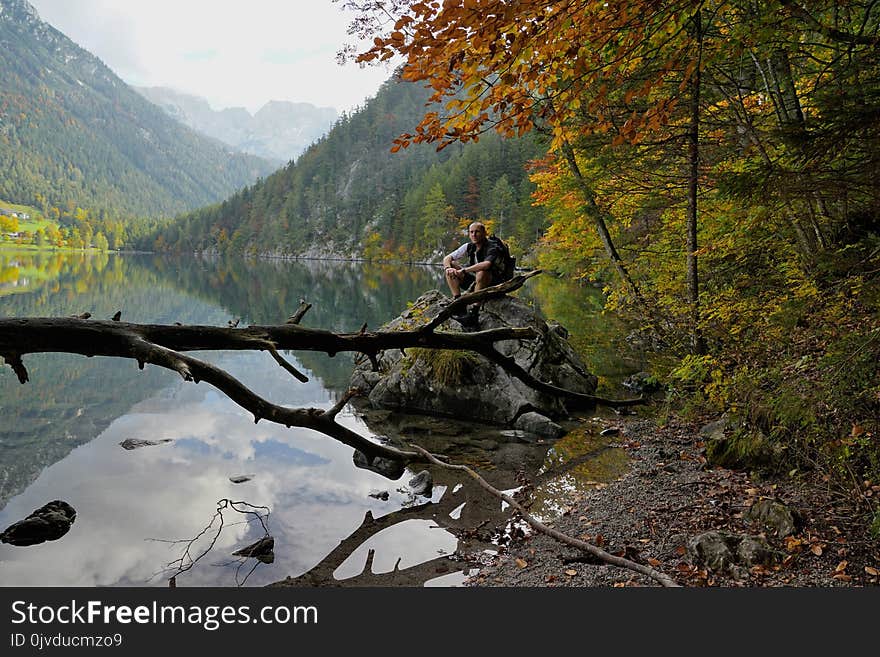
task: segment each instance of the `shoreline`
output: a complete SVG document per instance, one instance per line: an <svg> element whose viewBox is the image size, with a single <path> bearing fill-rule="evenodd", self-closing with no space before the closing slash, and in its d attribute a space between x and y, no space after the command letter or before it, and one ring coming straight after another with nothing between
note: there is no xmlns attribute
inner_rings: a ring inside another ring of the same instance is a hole
<svg viewBox="0 0 880 657"><path fill-rule="evenodd" d="M699 429L708 419L692 423L676 418L661 426L655 420L629 416L614 422L621 430L615 445L626 450L631 460L627 472L616 480L572 497L564 514L547 524L566 534L594 544L608 552L647 565L671 577L682 587L863 587L880 585L880 541L869 536L846 500L819 481L754 477L744 472L707 466ZM469 555L476 570L464 582L465 587L659 587L658 582L634 571L609 565L543 534L531 531L500 546L497 556ZM714 571L701 564L687 548L691 538L711 530L764 538L777 556L773 564L746 569ZM794 533L785 537L747 518L747 510L760 500L776 500L795 510L802 520Z"/></svg>

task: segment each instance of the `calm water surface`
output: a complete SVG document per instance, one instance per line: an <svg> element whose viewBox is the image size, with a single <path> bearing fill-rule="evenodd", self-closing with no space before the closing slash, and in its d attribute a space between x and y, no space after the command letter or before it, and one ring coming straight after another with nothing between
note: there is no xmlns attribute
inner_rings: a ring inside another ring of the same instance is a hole
<svg viewBox="0 0 880 657"><path fill-rule="evenodd" d="M165 586L192 538L211 527L189 552L206 555L178 579L178 586L264 585L291 576L308 585L359 578L368 584L458 585L465 576L464 566L448 558L467 542L489 541L491 536L462 536L458 530L503 513L498 503L444 471L432 471L436 482L431 500L413 495L406 486L414 471L394 480L354 465L352 449L316 432L260 422L206 384L185 383L176 375L149 365L141 372L133 361L49 354L24 357L32 380L22 387L9 367L0 369L0 530L53 499L64 499L78 511L75 523L62 539L26 548L0 544L0 584L7 586ZM237 318L241 325L283 323L304 299L313 305L301 324L340 332L379 327L425 291L439 286L438 269L334 262L281 262L105 255L89 256L0 251L0 316L65 316L87 311L102 320L121 310L123 321L151 323L193 323L223 326ZM394 423L372 426L350 405L337 417L342 424L370 437L417 435L425 446L477 467L500 489L516 487L515 471L537 472L553 466L560 454L551 446L498 429L394 418ZM286 355L310 380L298 383L265 353L219 352L195 354L227 370L260 395L285 406L328 408L347 389L353 356L297 352ZM524 293L572 331L574 340L609 389L640 364L622 359L613 344L621 330L602 314L598 294L568 289L546 277ZM269 515L263 520L275 541L274 561L267 564L230 555L265 534L255 516L224 510L222 531L215 513L221 500L242 501ZM128 439L168 442L131 451L119 445ZM252 478L236 485L229 479L243 474Z"/></svg>

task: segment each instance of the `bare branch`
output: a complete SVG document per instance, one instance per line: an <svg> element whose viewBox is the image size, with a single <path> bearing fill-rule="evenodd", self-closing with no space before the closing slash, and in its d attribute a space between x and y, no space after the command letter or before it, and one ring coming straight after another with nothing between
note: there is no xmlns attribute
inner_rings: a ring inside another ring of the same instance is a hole
<svg viewBox="0 0 880 657"><path fill-rule="evenodd" d="M642 403L642 399L618 401L572 392L537 380L510 358L497 351L493 344L505 340L530 340L539 336L534 328L505 327L470 333L433 330L460 308L504 295L521 287L524 281L542 272L538 270L522 274L502 284L461 296L425 325L412 329L367 332L365 326L356 333L339 333L302 327L295 323L267 326L231 327L135 324L118 321L87 320L80 317L54 318L0 318L0 352L23 384L29 379L22 359L24 354L56 352L135 359L142 370L146 362L177 372L185 381L206 381L254 416L255 423L265 419L288 427L299 426L320 432L360 451L371 462L378 458L404 463L424 460L420 453L377 443L337 423L335 417L351 396L346 396L330 410L283 407L262 398L224 370L184 353L190 351L231 350L267 350L279 365L301 381L308 379L279 355L278 349L324 351L332 356L340 352L364 353L377 371L379 366L377 354L386 350L413 348L472 351L483 355L512 375L537 390L590 404L621 406ZM292 318L298 321L309 305L304 303Z"/></svg>
<svg viewBox="0 0 880 657"><path fill-rule="evenodd" d="M487 346L474 349L527 385L538 391L561 397L565 397L591 406L597 404L615 408L644 404L646 400L642 397L625 400L613 400L601 397L577 392L558 387L538 380L517 364L513 358L503 355L492 346Z"/></svg>
<svg viewBox="0 0 880 657"><path fill-rule="evenodd" d="M261 524L264 534L262 541L270 538L266 522L270 513L269 508L264 506L255 506L243 501L233 501L225 497L217 502L215 512L210 521L197 535L190 539L171 541L156 539L148 539L160 542L177 543L184 545L183 554L179 558L168 563L162 571L153 575L153 577L164 572L173 571L169 578L169 587L176 587L176 580L177 576L190 570L213 549L225 525L224 511L229 509L245 515L254 516ZM243 585L259 563L259 558L242 581L238 577L241 568L250 554L242 554L236 572L236 582L239 586ZM211 529L219 521L218 526L211 537L207 546L200 550L198 554L193 557L193 552L197 542L208 534ZM240 549L236 554L244 552ZM260 509L266 512L261 514ZM252 518L246 522L252 522Z"/></svg>
<svg viewBox="0 0 880 657"><path fill-rule="evenodd" d="M334 419L336 416L352 398L358 394L358 389L349 389L337 402L334 406L322 413L329 419Z"/></svg>
<svg viewBox="0 0 880 657"><path fill-rule="evenodd" d="M3 354L4 362L10 365L17 377L20 383L22 384L26 383L29 379L28 373L19 354L11 353Z"/></svg>
<svg viewBox="0 0 880 657"><path fill-rule="evenodd" d="M305 314L312 306L312 304L308 303L304 300L300 300L300 305L296 312L286 320L286 324L299 324L299 323Z"/></svg>
<svg viewBox="0 0 880 657"><path fill-rule="evenodd" d="M266 348L279 365L294 376L298 381L305 383L309 381L308 377L297 369L280 355L273 345L267 345Z"/></svg>
<svg viewBox="0 0 880 657"><path fill-rule="evenodd" d="M420 330L426 333L430 333L453 315L465 309L468 305L485 301L489 299L498 298L518 289L524 284L526 280L541 273L543 270L535 270L516 276L506 282L471 293L462 294L459 298L454 300L440 312L437 316Z"/></svg>

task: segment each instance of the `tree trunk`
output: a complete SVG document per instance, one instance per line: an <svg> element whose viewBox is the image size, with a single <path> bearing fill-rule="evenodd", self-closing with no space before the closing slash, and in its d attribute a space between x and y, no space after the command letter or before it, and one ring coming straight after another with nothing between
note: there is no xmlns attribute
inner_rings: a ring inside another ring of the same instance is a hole
<svg viewBox="0 0 880 657"><path fill-rule="evenodd" d="M577 163L573 147L568 141L564 140L562 146L562 150L569 168L577 183L583 198L583 207L586 215L592 222L601 240L606 253L612 265L620 278L642 308L647 311L648 307L637 285L630 275L615 246L602 213L595 200L595 194L585 179Z"/></svg>
<svg viewBox="0 0 880 657"><path fill-rule="evenodd" d="M702 30L701 15L699 9L693 18L695 38L697 45L697 64L691 84L690 113L690 123L688 127L688 188L686 222L687 245L686 277L688 302L690 310L691 332L691 348L693 353L699 355L705 353L705 343L700 327L699 283L697 249L699 166L699 141L702 43Z"/></svg>

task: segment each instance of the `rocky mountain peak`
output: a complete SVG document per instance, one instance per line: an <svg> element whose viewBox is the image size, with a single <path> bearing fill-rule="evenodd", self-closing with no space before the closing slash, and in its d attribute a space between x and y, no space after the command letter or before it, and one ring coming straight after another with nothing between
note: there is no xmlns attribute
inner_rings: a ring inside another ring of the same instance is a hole
<svg viewBox="0 0 880 657"><path fill-rule="evenodd" d="M0 0L0 20L12 20L43 23L36 9L30 3L25 0Z"/></svg>

